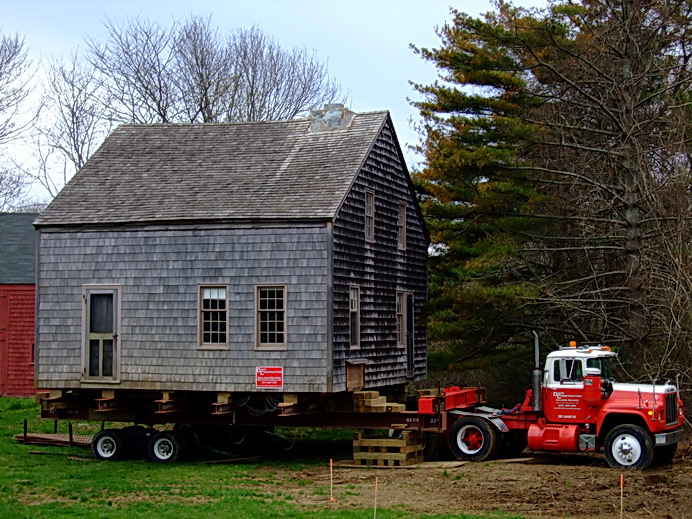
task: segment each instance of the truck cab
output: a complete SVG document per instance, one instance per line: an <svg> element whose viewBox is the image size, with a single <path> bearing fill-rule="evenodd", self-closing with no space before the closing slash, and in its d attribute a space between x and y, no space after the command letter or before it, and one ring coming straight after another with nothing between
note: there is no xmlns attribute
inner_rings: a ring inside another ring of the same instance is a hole
<svg viewBox="0 0 692 519"><path fill-rule="evenodd" d="M677 388L671 382L646 384L630 383L618 383L613 380L611 363L618 355L606 346L596 345L577 346L573 343L568 347L549 353L546 359L541 388L543 420L528 429L529 447L535 450L571 450L575 442L579 451L603 449L608 463L615 468L645 468L655 461L662 463L672 458L679 442L684 436L683 428L684 412ZM560 429L559 441L555 442L552 433Z"/></svg>

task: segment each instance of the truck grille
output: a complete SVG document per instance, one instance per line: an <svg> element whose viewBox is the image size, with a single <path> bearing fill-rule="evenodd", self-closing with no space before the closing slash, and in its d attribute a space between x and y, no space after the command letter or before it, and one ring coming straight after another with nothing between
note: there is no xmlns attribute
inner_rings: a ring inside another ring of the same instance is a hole
<svg viewBox="0 0 692 519"><path fill-rule="evenodd" d="M677 399L676 393L667 393L666 396L666 425L676 425L678 420Z"/></svg>

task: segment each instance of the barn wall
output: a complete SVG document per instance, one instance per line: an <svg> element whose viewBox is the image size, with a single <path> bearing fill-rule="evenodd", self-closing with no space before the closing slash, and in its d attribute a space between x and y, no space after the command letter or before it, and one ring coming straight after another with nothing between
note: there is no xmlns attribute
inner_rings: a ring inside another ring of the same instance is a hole
<svg viewBox="0 0 692 519"><path fill-rule="evenodd" d="M413 292L415 306L414 379L424 378L426 371L426 343L425 330L421 320L422 311L427 299L427 277L426 270L427 244L422 221L416 208L417 202L411 192L406 170L400 159L394 134L388 122L383 129L334 222L334 299L333 336L334 390L345 389L346 363L347 359L366 358L366 387L380 387L408 382L405 350L396 346L396 291ZM351 349L349 343L349 285L359 285L361 293L361 349ZM370 243L365 240L364 228L365 190L375 191L375 241ZM397 216L399 202L407 203L407 248L403 251L397 250Z"/></svg>
<svg viewBox="0 0 692 519"><path fill-rule="evenodd" d="M34 342L35 292L33 284L25 285L0 285L0 394L12 396L30 396L35 393L34 376L33 346Z"/></svg>
<svg viewBox="0 0 692 519"><path fill-rule="evenodd" d="M329 388L330 338L327 334L328 275L327 266L327 227L315 225L279 228L239 228L188 230L120 230L52 232L42 229L39 243L38 384L46 388L64 388L86 386L82 382L82 286L88 284L121 285L121 380L117 388L132 389L222 391L255 391L255 366L284 366L284 392L323 392ZM286 351L259 351L255 349L255 288L256 284L286 284L288 297L287 330L288 345ZM197 345L197 298L199 283L229 284L229 348L221 351L200 349Z"/></svg>

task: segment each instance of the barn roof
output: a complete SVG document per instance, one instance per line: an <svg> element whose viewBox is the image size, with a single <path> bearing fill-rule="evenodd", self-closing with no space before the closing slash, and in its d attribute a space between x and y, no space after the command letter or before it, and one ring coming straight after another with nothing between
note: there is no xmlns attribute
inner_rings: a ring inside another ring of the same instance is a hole
<svg viewBox="0 0 692 519"><path fill-rule="evenodd" d="M0 284L35 284L35 262L36 240L35 231L32 223L36 217L37 213L0 213Z"/></svg>
<svg viewBox="0 0 692 519"><path fill-rule="evenodd" d="M355 114L346 128L316 131L311 119L239 123L124 125L117 128L34 223L38 226L125 224L160 222L201 221L332 219L385 123L390 119L387 111Z"/></svg>

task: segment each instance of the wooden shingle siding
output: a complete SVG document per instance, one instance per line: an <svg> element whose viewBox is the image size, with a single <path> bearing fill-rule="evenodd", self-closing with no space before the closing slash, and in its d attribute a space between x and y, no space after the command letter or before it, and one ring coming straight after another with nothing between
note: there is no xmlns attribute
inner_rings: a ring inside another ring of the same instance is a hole
<svg viewBox="0 0 692 519"><path fill-rule="evenodd" d="M416 202L389 120L383 128L334 221L334 280L333 355L335 391L346 389L346 361L350 358L366 358L366 387L376 387L407 383L406 349L397 347L396 326L396 291L413 293L415 307L414 380L424 377L426 370L426 356L425 333L421 320L422 311L427 299L426 274L427 240ZM360 286L361 295L361 348L354 351L349 348L348 289L350 285ZM373 243L365 240L365 190L375 192L375 237ZM407 250L398 250L397 231L399 203L405 203L407 208Z"/></svg>
<svg viewBox="0 0 692 519"><path fill-rule="evenodd" d="M328 386L327 257L327 228L323 225L307 226L154 231L124 229L58 232L42 231L40 236L39 287L39 385L43 387L79 387L81 382L82 350L82 285L120 285L121 309L121 388L214 391L255 391L255 366L284 365L284 390L296 392L325 392ZM287 349L283 351L259 351L255 349L255 287L262 284L283 284L287 291ZM228 284L229 346L227 350L205 350L198 347L198 284Z"/></svg>

